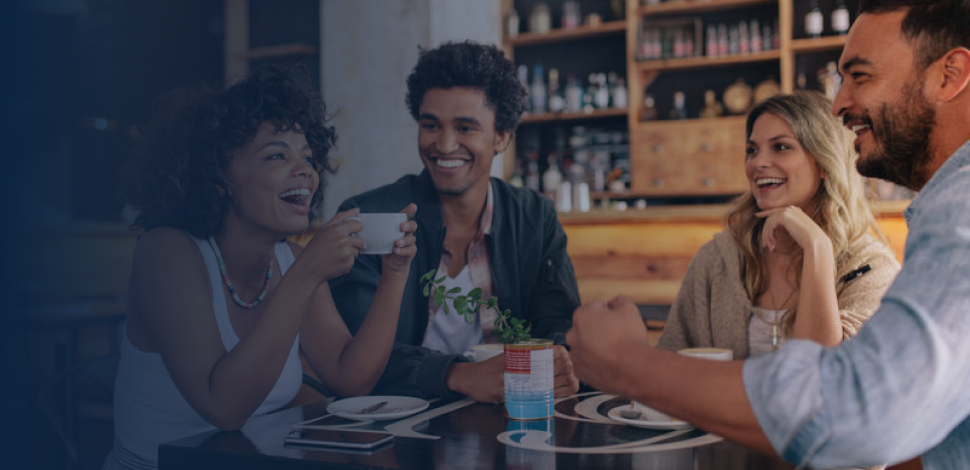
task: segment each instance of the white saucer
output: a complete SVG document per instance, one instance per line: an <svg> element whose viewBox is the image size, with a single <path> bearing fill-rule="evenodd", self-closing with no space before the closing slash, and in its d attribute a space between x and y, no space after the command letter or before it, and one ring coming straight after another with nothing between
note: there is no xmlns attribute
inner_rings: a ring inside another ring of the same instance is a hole
<svg viewBox="0 0 970 470"><path fill-rule="evenodd" d="M684 429L691 428L690 424L684 421L673 418L643 405L639 404L635 405L623 405L612 408L608 413L609 418L627 424L638 427L649 429ZM637 419L632 419L621 416L620 411L630 411L631 408L641 412L641 417Z"/></svg>
<svg viewBox="0 0 970 470"><path fill-rule="evenodd" d="M414 414L429 408L429 402L419 398L403 396L364 396L343 399L333 402L327 408L327 412L346 419L367 420L384 420L400 418ZM382 402L388 402L374 413L361 413L361 411Z"/></svg>

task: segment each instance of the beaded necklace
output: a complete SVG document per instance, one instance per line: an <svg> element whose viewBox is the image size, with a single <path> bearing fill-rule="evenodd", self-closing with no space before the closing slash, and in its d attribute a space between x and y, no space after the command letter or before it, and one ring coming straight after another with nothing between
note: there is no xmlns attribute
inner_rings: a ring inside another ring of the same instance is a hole
<svg viewBox="0 0 970 470"><path fill-rule="evenodd" d="M251 303L241 300L237 294L228 276L226 266L220 251L213 237L210 236L208 240L216 256L221 274L223 280L232 298L237 305L243 308L248 309L253 308L263 301L270 288L270 282L272 277L273 263L273 259L271 258L267 268L264 286L258 297Z"/></svg>

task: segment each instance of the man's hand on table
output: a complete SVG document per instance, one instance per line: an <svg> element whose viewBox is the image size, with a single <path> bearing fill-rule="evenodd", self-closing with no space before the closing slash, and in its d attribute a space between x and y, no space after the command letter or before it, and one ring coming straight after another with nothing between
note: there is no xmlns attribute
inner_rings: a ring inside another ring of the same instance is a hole
<svg viewBox="0 0 970 470"><path fill-rule="evenodd" d="M466 396L478 402L489 403L502 403L504 399L504 356L500 354L487 360L479 362L455 362L450 366L446 379L446 386L452 391Z"/></svg>
<svg viewBox="0 0 970 470"><path fill-rule="evenodd" d="M630 383L626 376L637 371L641 367L630 364L632 349L649 347L649 340L646 328L635 304L627 297L617 297L607 303L600 301L591 301L578 308L573 316L573 327L567 332L566 340L571 349L571 356L576 375L584 382L599 390L626 395L625 386Z"/></svg>
<svg viewBox="0 0 970 470"><path fill-rule="evenodd" d="M554 348L554 385L555 397L565 397L575 394L579 389L580 383L574 372L574 367L569 351L563 346L557 344Z"/></svg>
<svg viewBox="0 0 970 470"><path fill-rule="evenodd" d="M457 362L452 365L447 373L446 384L449 389L479 402L490 403L504 403L504 356L500 354L483 362L469 363ZM579 388L579 381L574 372L569 352L562 346L556 345L554 349L554 391L556 397L568 396L576 393Z"/></svg>

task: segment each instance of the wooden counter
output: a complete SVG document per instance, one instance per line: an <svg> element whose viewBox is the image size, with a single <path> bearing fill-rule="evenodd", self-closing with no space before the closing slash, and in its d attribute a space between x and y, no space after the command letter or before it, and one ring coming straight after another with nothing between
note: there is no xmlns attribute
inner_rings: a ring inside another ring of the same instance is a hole
<svg viewBox="0 0 970 470"><path fill-rule="evenodd" d="M700 247L722 229L722 219L729 205L689 205L685 206L661 206L621 212L607 211L596 211L585 213L561 213L560 218L568 238L568 251L575 268L582 301L597 299L606 300L618 295L628 296L639 304L656 305L669 305L674 299L684 274L694 254ZM910 201L879 202L875 206L880 227L898 258L901 262L906 233L906 226L901 214Z"/></svg>

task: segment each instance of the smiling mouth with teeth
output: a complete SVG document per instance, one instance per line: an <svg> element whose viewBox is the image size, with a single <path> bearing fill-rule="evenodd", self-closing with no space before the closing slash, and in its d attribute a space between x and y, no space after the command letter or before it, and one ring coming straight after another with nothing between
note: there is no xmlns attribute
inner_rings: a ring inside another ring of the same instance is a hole
<svg viewBox="0 0 970 470"><path fill-rule="evenodd" d="M436 159L435 162L437 166L447 168L456 168L462 166L467 163L465 160L451 159Z"/></svg>
<svg viewBox="0 0 970 470"><path fill-rule="evenodd" d="M279 195L279 198L285 202L292 204L304 206L308 205L312 192L306 188L300 188L287 191Z"/></svg>
<svg viewBox="0 0 970 470"><path fill-rule="evenodd" d="M758 178L755 182L758 187L761 188L769 186L774 186L783 184L786 180L779 178Z"/></svg>

